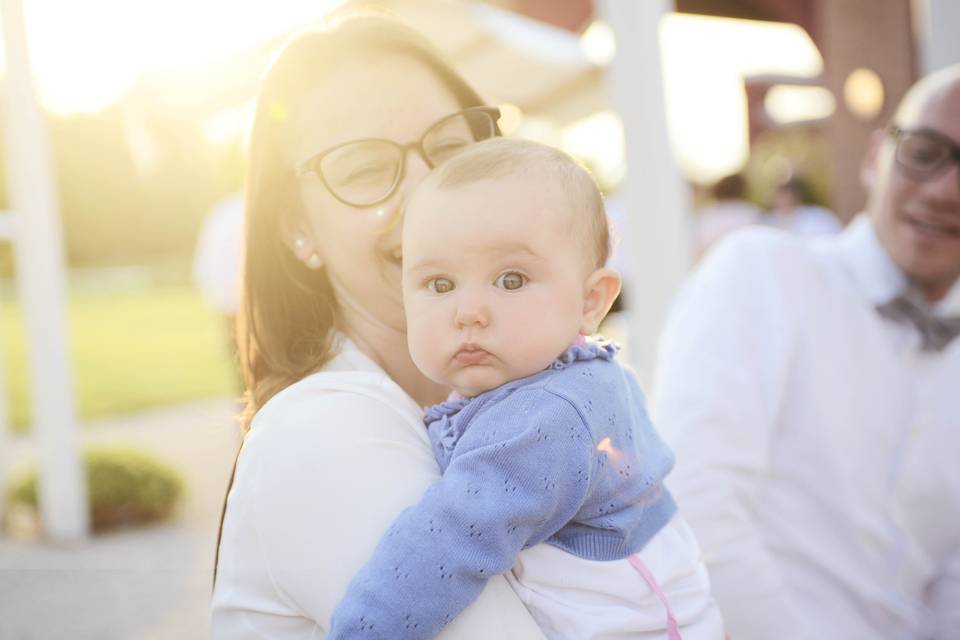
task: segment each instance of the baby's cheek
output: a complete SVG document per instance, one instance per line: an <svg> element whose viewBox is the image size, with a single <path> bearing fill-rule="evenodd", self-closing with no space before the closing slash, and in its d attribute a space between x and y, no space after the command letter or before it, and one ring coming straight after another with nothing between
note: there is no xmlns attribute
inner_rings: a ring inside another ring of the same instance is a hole
<svg viewBox="0 0 960 640"><path fill-rule="evenodd" d="M407 341L411 356L418 367L422 369L429 368L430 364L431 353L430 344L427 338L429 335L429 328L424 326L424 322L423 317L415 313L408 313L407 324Z"/></svg>

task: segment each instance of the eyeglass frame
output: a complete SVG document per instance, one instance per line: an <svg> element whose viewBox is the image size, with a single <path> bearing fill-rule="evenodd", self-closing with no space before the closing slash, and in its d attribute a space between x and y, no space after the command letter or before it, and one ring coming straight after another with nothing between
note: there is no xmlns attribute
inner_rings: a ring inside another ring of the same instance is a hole
<svg viewBox="0 0 960 640"><path fill-rule="evenodd" d="M927 128L909 129L901 127L895 123L891 123L886 127L887 132L893 139L895 143L894 159L898 167L906 171L911 178L924 182L932 180L941 175L945 167L949 167L951 160L956 163L960 172L960 144L955 143L951 138L935 130ZM948 153L940 164L926 172L907 165L899 159L899 154L901 141L903 134L920 135L926 137L942 145L947 149Z"/></svg>
<svg viewBox="0 0 960 640"><path fill-rule="evenodd" d="M491 118L492 132L491 138L499 135L498 121L501 114L498 107L479 105L451 113L437 120L427 127L420 138L406 144L401 144L385 138L359 138L340 143L312 156L297 166L294 171L296 178L309 174L316 175L330 194L338 201L351 207L364 208L372 207L382 203L392 197L405 177L408 151L414 150L431 170L436 167L428 157L422 142L438 124L454 117L470 113L484 113ZM366 142L378 142L387 143L400 151L400 165L393 182L380 199L369 203L359 204L344 199L331 187L320 168L320 164L326 156L346 146Z"/></svg>

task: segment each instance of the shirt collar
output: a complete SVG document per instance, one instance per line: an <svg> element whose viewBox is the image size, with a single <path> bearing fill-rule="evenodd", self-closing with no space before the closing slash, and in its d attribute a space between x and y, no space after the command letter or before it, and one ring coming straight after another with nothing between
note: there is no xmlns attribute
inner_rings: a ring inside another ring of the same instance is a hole
<svg viewBox="0 0 960 640"><path fill-rule="evenodd" d="M960 316L960 278L951 288L943 299L934 305L933 309L936 315L941 316Z"/></svg>
<svg viewBox="0 0 960 640"><path fill-rule="evenodd" d="M861 213L853 219L842 233L840 239L840 249L842 257L851 271L860 288L871 303L875 305L881 305L889 302L904 291L907 285L907 280L901 271L893 261L877 237L872 221L866 214Z"/></svg>
<svg viewBox="0 0 960 640"><path fill-rule="evenodd" d="M877 236L872 222L867 214L861 213L853 219L841 235L840 242L841 255L847 264L859 286L869 301L876 306L886 304L906 290L908 282L906 277L889 255ZM933 310L936 315L954 315L960 313L960 282L956 282L945 298L933 306Z"/></svg>

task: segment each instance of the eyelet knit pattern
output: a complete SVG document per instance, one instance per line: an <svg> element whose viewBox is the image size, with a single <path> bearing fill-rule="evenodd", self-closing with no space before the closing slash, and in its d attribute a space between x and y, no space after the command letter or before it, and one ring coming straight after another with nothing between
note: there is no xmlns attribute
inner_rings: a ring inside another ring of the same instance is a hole
<svg viewBox="0 0 960 640"><path fill-rule="evenodd" d="M489 577L509 570L520 550L544 541L588 560L617 560L639 551L673 516L677 508L661 482L673 464L672 454L659 438L646 415L643 395L633 376L615 360L616 345L591 341L570 347L545 370L468 399L457 399L428 408L424 417L437 461L444 473L416 505L402 512L354 580L334 613L329 638L432 638L476 597Z"/></svg>

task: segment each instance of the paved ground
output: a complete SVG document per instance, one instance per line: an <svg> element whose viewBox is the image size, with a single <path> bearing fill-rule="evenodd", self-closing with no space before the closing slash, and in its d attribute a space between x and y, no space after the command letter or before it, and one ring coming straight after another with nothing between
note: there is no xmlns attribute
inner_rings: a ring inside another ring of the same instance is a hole
<svg viewBox="0 0 960 640"><path fill-rule="evenodd" d="M208 637L208 610L215 537L222 498L240 436L232 417L238 409L232 402L220 400L102 421L83 427L83 441L130 442L164 457L180 469L188 483L189 494L178 516L167 524L96 537L83 544L67 548L39 542L22 542L0 537L0 640L45 640L67 638L74 640L190 640ZM33 443L28 439L7 440L6 460L17 461L33 455Z"/></svg>

